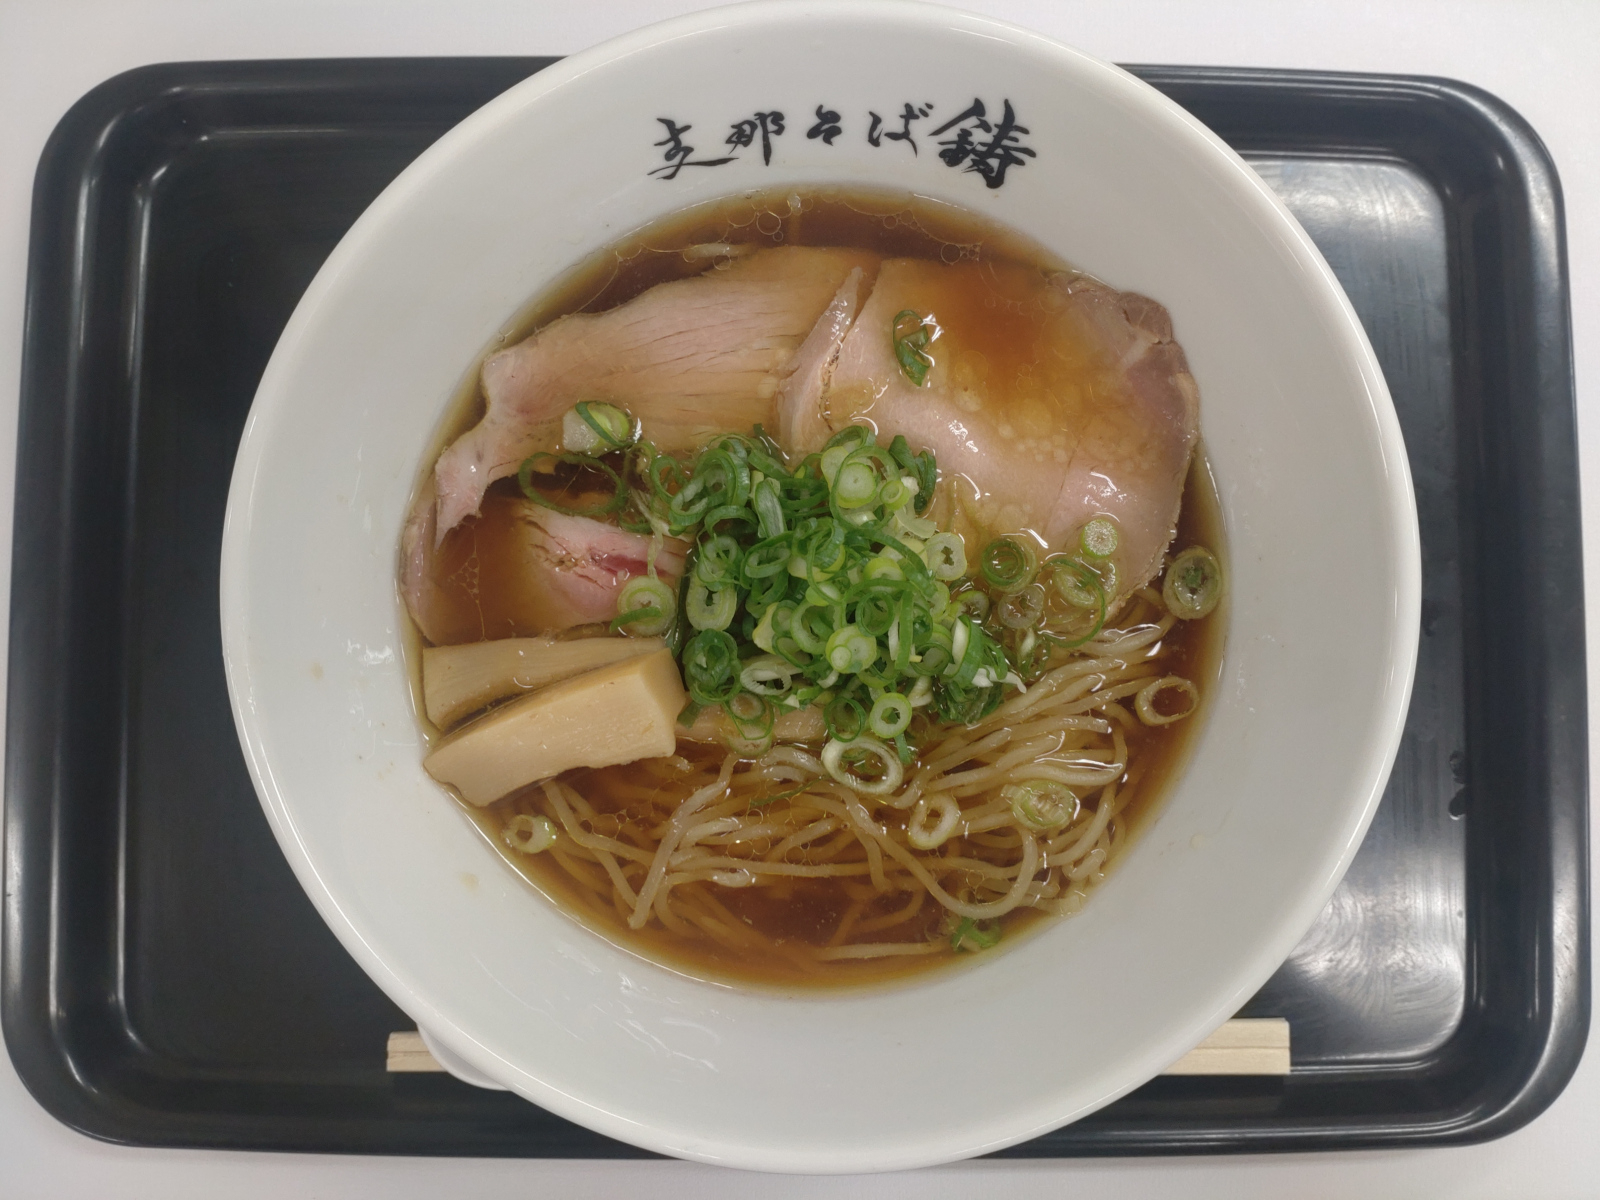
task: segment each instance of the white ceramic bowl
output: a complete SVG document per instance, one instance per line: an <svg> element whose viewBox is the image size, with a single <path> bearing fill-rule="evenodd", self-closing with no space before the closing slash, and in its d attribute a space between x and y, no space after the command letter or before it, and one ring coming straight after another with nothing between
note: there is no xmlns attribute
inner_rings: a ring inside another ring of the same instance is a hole
<svg viewBox="0 0 1600 1200"><path fill-rule="evenodd" d="M263 377L236 465L224 539L220 611L236 721L266 813L299 879L348 950L399 1005L467 1064L558 1114L639 1146L712 1162L789 1171L852 1171L928 1164L994 1150L1085 1115L1158 1073L1237 1009L1280 963L1329 897L1367 829L1400 735L1415 660L1419 589L1417 530L1405 452L1382 377L1353 311L1306 235L1245 164L1180 109L1134 78L1045 38L981 17L916 4L831 2L730 7L667 22L562 61L495 100L440 140L384 192L331 255L294 314ZM826 182L902 187L990 214L1107 281L1166 303L1202 391L1202 433L1218 479L1231 553L1231 612L1222 679L1188 769L1156 820L1084 910L978 967L876 992L786 998L695 982L620 951L553 909L514 876L420 768L423 746L406 685L394 578L399 532L423 450L465 368L523 303L596 248L690 202L759 187ZM983 172L945 165L928 131L978 98L995 125L1009 100L1027 156L991 188ZM725 154L732 122L774 110L786 115L765 163L759 137L721 167L689 165ZM936 108L912 126L921 146L867 137L869 109L897 132L903 103ZM819 105L840 116L834 141L807 137ZM693 152L669 171L665 117Z"/></svg>

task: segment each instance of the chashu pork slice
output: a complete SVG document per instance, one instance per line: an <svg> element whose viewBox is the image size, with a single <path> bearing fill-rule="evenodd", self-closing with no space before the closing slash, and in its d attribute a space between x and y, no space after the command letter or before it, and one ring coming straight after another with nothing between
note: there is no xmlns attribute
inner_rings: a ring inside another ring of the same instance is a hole
<svg viewBox="0 0 1600 1200"><path fill-rule="evenodd" d="M831 435L816 400L828 385L837 363L841 346L855 320L866 294L866 274L860 267L851 270L796 353L794 367L778 390L777 436L781 446L820 446Z"/></svg>
<svg viewBox="0 0 1600 1200"><path fill-rule="evenodd" d="M775 392L794 366L797 351L853 269L874 266L877 256L850 250L783 247L763 250L692 278L660 284L607 312L572 314L554 321L524 341L488 357L480 372L486 415L442 454L434 468L437 495L436 534L440 538L478 508L490 483L513 473L531 453L558 449L562 414L579 401L608 401L628 409L642 421L644 436L665 452L692 452L719 432L748 431L755 422L771 422Z"/></svg>
<svg viewBox="0 0 1600 1200"><path fill-rule="evenodd" d="M431 487L421 489L402 535L400 586L408 610L421 633L435 646L553 633L579 626L609 621L617 615L617 596L627 580L648 572L651 539L598 520L560 513L518 496L495 493L486 498L479 513L436 541ZM687 546L668 538L653 560L659 577L672 587L682 574Z"/></svg>
<svg viewBox="0 0 1600 1200"><path fill-rule="evenodd" d="M834 431L854 422L870 423L883 443L902 433L914 451L934 450L943 481L939 518L973 539L1031 530L1052 549L1071 549L1071 536L1094 516L1110 516L1119 524L1119 594L1138 588L1155 574L1175 528L1192 451L1198 436L1198 392L1164 307L1144 297L1117 291L1087 276L1044 272L1017 265L968 262L950 265L917 259L893 259L882 263L872 290L826 371L785 392L777 426L791 435L783 448L793 456L815 451ZM910 381L895 357L894 318L908 309L938 328L925 353L933 361L922 387Z"/></svg>

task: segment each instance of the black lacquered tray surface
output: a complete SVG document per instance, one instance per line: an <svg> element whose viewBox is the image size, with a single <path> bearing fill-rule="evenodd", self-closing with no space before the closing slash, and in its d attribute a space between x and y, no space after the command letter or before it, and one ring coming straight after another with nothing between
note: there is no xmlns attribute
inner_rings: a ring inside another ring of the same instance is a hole
<svg viewBox="0 0 1600 1200"><path fill-rule="evenodd" d="M36 178L19 451L8 724L3 1002L5 1040L26 1084L57 1117L96 1136L135 1143L404 1153L602 1156L638 1154L506 1095L478 1091L446 1077L385 1074L384 1037L410 1024L346 956L297 886L258 808L229 718L216 617L217 549L233 457L258 377L297 299L339 237L388 181L455 121L550 60L496 59L187 64L140 69L97 88L61 121ZM1088 1119L1008 1152L1024 1155L1305 1148L1479 1140L1511 1130L1547 1106L1575 1068L1588 1025L1586 744L1576 456L1561 208L1553 169L1533 133L1492 97L1447 81L1183 68L1137 68L1246 155L1323 248L1369 332L1395 397L1415 477L1424 556L1423 636L1415 694L1395 773L1366 843L1326 912L1245 1013L1291 1020L1296 1070L1286 1079L1161 1078Z"/></svg>

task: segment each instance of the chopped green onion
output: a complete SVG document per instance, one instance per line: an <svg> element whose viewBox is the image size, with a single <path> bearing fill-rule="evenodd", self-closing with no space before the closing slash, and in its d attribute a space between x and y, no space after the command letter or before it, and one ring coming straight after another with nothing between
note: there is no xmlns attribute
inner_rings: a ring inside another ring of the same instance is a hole
<svg viewBox="0 0 1600 1200"><path fill-rule="evenodd" d="M587 454L539 452L524 460L518 471L518 483L525 496L536 504L567 515L589 517L597 517L619 512L627 505L629 496L627 484L614 469L599 459ZM616 488L613 496L598 505L584 508L564 505L546 497L533 486L532 478L540 462L547 459L560 463L598 471L609 477Z"/></svg>
<svg viewBox="0 0 1600 1200"><path fill-rule="evenodd" d="M905 696L896 692L886 692L875 701L868 719L868 727L876 737L888 739L902 733L910 723L912 712L912 702Z"/></svg>
<svg viewBox="0 0 1600 1200"><path fill-rule="evenodd" d="M1043 832L1063 828L1078 816L1080 805L1078 797L1065 784L1043 780L1029 780L1021 783L1007 785L1001 789L999 798L1007 802L1014 817L1030 831Z"/></svg>
<svg viewBox="0 0 1600 1200"><path fill-rule="evenodd" d="M1080 534L1080 543L1083 554L1090 559L1106 559L1115 552L1119 544L1119 535L1116 525L1110 518L1098 517L1086 522Z"/></svg>
<svg viewBox="0 0 1600 1200"><path fill-rule="evenodd" d="M981 926L971 918L962 918L953 929L950 943L953 950L974 952L990 949L999 943L1002 935L999 925L991 922Z"/></svg>
<svg viewBox="0 0 1600 1200"><path fill-rule="evenodd" d="M913 499L914 494L915 480L908 483L905 478L892 478L884 482L879 492L879 501L886 510L894 511L901 508Z"/></svg>
<svg viewBox="0 0 1600 1200"><path fill-rule="evenodd" d="M1204 618L1215 609L1221 598L1223 587L1222 571L1216 556L1203 547L1193 546L1180 553L1169 567L1163 584L1162 595L1169 610L1177 617L1188 620Z"/></svg>
<svg viewBox="0 0 1600 1200"><path fill-rule="evenodd" d="M1044 610L1046 599L1045 588L1036 582L1020 590L1002 595L996 607L997 616L1003 626L1013 629L1029 629L1036 625Z"/></svg>
<svg viewBox="0 0 1600 1200"><path fill-rule="evenodd" d="M921 514L932 500L937 480L937 468L935 456L929 450L913 456L910 451L908 442L903 435L896 435L889 445L889 455L917 481L914 508L916 513Z"/></svg>
<svg viewBox="0 0 1600 1200"><path fill-rule="evenodd" d="M624 615L619 615L609 623L610 630L614 633L621 631L627 626L634 624L642 625L655 622L666 615L664 610L654 605L648 605L643 607L631 610Z"/></svg>
<svg viewBox="0 0 1600 1200"><path fill-rule="evenodd" d="M738 542L729 535L717 535L703 542L698 549L693 573L694 577L710 588L730 587L739 582L741 562L743 555Z"/></svg>
<svg viewBox="0 0 1600 1200"><path fill-rule="evenodd" d="M972 589L960 593L955 599L961 613L981 622L989 613L992 603L989 596L980 590Z"/></svg>
<svg viewBox="0 0 1600 1200"><path fill-rule="evenodd" d="M713 629L705 629L698 632L685 643L681 659L686 686L693 701L703 706L722 704L739 692L737 646L732 637L725 632Z"/></svg>
<svg viewBox="0 0 1600 1200"><path fill-rule="evenodd" d="M964 541L959 535L949 532L941 532L928 539L922 551L922 556L935 580L946 581L957 579L966 574L967 564Z"/></svg>
<svg viewBox="0 0 1600 1200"><path fill-rule="evenodd" d="M557 827L548 817L518 814L507 822L503 832L504 841L513 849L528 854L540 853L554 844L558 837Z"/></svg>
<svg viewBox="0 0 1600 1200"><path fill-rule="evenodd" d="M764 479L754 487L752 495L753 505L757 514L759 535L764 539L771 539L784 534L786 526L779 485L774 479Z"/></svg>
<svg viewBox="0 0 1600 1200"><path fill-rule="evenodd" d="M937 525L929 518L910 516L903 507L892 514L892 528L897 535L926 540L938 532Z"/></svg>
<svg viewBox="0 0 1600 1200"><path fill-rule="evenodd" d="M830 446L823 451L820 457L819 468L831 491L839 470L850 453L850 449L842 446Z"/></svg>
<svg viewBox="0 0 1600 1200"><path fill-rule="evenodd" d="M851 696L839 696L830 701L824 710L825 729L829 738L843 742L851 742L860 737L867 727L868 717L860 704Z"/></svg>
<svg viewBox="0 0 1600 1200"><path fill-rule="evenodd" d="M860 508L873 503L878 498L879 484L877 473L869 462L861 461L852 455L851 459L840 466L833 480L833 494L841 508Z"/></svg>
<svg viewBox="0 0 1600 1200"><path fill-rule="evenodd" d="M819 707L831 742L874 741L903 768L915 758L907 735L916 708L971 724L996 709L1006 686L1021 687L1021 664L1034 661L1006 647L1037 642L1011 636L998 621L993 634L981 626L1001 588L970 575L964 541L916 513L933 501L938 467L931 451L913 455L904 436L881 448L871 427L852 424L836 432L819 452L789 466L762 432L716 437L684 464L642 441L626 453L626 519L660 537L679 535L695 545L678 592L643 596L618 613L615 628L635 632L664 626L680 662L691 700L680 722L707 707L722 707L738 729L739 751L770 738L771 705ZM876 786L892 773L871 749L842 755L843 768L859 785ZM1017 542L997 563L1035 572L1031 548ZM1006 612L1027 608L1031 594L1008 602Z"/></svg>
<svg viewBox="0 0 1600 1200"><path fill-rule="evenodd" d="M887 795L898 788L904 777L904 770L897 754L873 738L863 736L851 741L830 740L824 748L821 758L824 767L834 779L860 793L870 795ZM859 766L871 766L874 759L882 771L876 778L858 773L851 768Z"/></svg>
<svg viewBox="0 0 1600 1200"><path fill-rule="evenodd" d="M924 318L914 310L906 309L898 313L892 321L891 336L893 352L903 372L914 386L924 386L933 361L926 351L937 331L931 320Z"/></svg>
<svg viewBox="0 0 1600 1200"><path fill-rule="evenodd" d="M1050 562L1052 582L1058 595L1070 605L1077 608L1093 609L1099 601L1099 595L1103 593L1096 573L1085 564L1069 559L1055 559Z"/></svg>
<svg viewBox="0 0 1600 1200"><path fill-rule="evenodd" d="M895 637L891 632L894 625L896 608L893 594L887 591L874 591L863 595L856 601L854 613L856 626L874 639L888 635L891 641L889 649L892 656L897 656L897 647L893 644Z"/></svg>
<svg viewBox="0 0 1600 1200"><path fill-rule="evenodd" d="M761 649L769 653L774 653L774 640L776 633L775 621L782 604L774 603L764 612L751 634L751 640Z"/></svg>
<svg viewBox="0 0 1600 1200"><path fill-rule="evenodd" d="M825 605L809 592L796 607L790 622L790 632L799 649L810 655L823 655L825 643L831 631L827 624L828 616Z"/></svg>
<svg viewBox="0 0 1600 1200"><path fill-rule="evenodd" d="M1094 569L1074 559L1053 559L1051 563L1053 584L1058 595L1071 606L1082 611L1082 618L1063 636L1052 633L1057 643L1065 648L1074 648L1084 644L1097 635L1104 625L1107 613L1107 597L1099 576Z"/></svg>
<svg viewBox="0 0 1600 1200"><path fill-rule="evenodd" d="M734 726L735 735L729 748L748 754L764 753L772 744L775 716L769 701L762 697L742 691L724 703L724 708Z"/></svg>
<svg viewBox="0 0 1600 1200"><path fill-rule="evenodd" d="M786 535L755 543L744 554L741 565L741 570L747 585L753 584L755 580L769 578L779 575L785 571L791 559L791 539Z"/></svg>
<svg viewBox="0 0 1600 1200"><path fill-rule="evenodd" d="M672 621L672 615L676 608L676 597L672 589L655 577L646 575L633 577L618 592L617 616L611 624L613 632L621 630L635 636L657 636L666 632Z"/></svg>
<svg viewBox="0 0 1600 1200"><path fill-rule="evenodd" d="M1003 537L992 541L984 548L980 566L981 575L989 585L1003 592L1017 591L1032 582L1037 570L1037 558L1032 546L1019 538Z"/></svg>
<svg viewBox="0 0 1600 1200"><path fill-rule="evenodd" d="M685 615L691 626L699 630L725 630L730 626L736 614L738 602L736 590L731 587L710 589L697 577L689 581L685 597Z"/></svg>
<svg viewBox="0 0 1600 1200"><path fill-rule="evenodd" d="M906 822L907 839L913 847L923 850L935 849L949 839L956 830L961 818L961 809L955 798L947 793L934 793L920 796Z"/></svg>
<svg viewBox="0 0 1600 1200"><path fill-rule="evenodd" d="M952 643L951 648L952 662L945 674L954 675L964 663L973 637L974 627L971 621L964 616L958 618L952 628Z"/></svg>
<svg viewBox="0 0 1600 1200"><path fill-rule="evenodd" d="M864 579L873 580L886 579L900 582L906 578L903 570L895 560L884 555L878 555L867 561L863 569Z"/></svg>
<svg viewBox="0 0 1600 1200"><path fill-rule="evenodd" d="M1150 683L1136 694L1135 707L1140 720L1148 726L1163 726L1183 719L1195 712L1199 702L1198 691L1189 680L1177 676L1169 676ZM1163 713L1157 707L1157 699L1167 693L1176 693L1183 698L1184 706L1179 712Z"/></svg>
<svg viewBox="0 0 1600 1200"><path fill-rule="evenodd" d="M792 690L798 672L796 667L776 654L768 653L746 661L740 671L740 683L746 692L769 697L780 697Z"/></svg>
<svg viewBox="0 0 1600 1200"><path fill-rule="evenodd" d="M639 440L640 423L625 410L613 404L602 402L579 402L563 416L562 446L569 451L593 454L629 448Z"/></svg>
<svg viewBox="0 0 1600 1200"><path fill-rule="evenodd" d="M855 674L864 670L875 662L878 656L878 647L876 638L862 630L858 624L847 624L835 630L829 637L825 645L824 655L833 669L842 673Z"/></svg>
<svg viewBox="0 0 1600 1200"><path fill-rule="evenodd" d="M687 484L688 476L683 467L677 460L666 454L657 454L649 443L640 443L638 447L638 460L642 462L639 471L650 488L652 495L657 501L670 502Z"/></svg>
<svg viewBox="0 0 1600 1200"><path fill-rule="evenodd" d="M824 451L838 447L851 451L862 447L873 440L873 430L864 424L851 424L834 433L824 445Z"/></svg>

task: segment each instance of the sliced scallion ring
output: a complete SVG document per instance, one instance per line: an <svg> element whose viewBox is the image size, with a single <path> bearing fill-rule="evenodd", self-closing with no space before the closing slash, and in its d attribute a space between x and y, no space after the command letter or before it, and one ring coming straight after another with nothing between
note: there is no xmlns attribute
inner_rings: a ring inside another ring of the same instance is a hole
<svg viewBox="0 0 1600 1200"><path fill-rule="evenodd" d="M988 594L975 588L958 594L954 599L959 612L981 622L989 613L992 603Z"/></svg>
<svg viewBox="0 0 1600 1200"><path fill-rule="evenodd" d="M1151 683L1137 693L1135 699L1136 712L1142 722L1150 726L1160 726L1174 723L1192 714L1198 706L1199 700L1198 691L1190 681L1178 676L1168 676ZM1157 706L1162 697L1176 692L1183 700L1183 707L1179 711L1163 713Z"/></svg>
<svg viewBox="0 0 1600 1200"><path fill-rule="evenodd" d="M912 703L908 697L896 692L886 692L875 701L868 718L868 727L875 736L886 739L892 738L906 729L910 722L912 714Z"/></svg>
<svg viewBox="0 0 1600 1200"><path fill-rule="evenodd" d="M627 506L629 495L627 483L608 464L589 454L538 452L524 460L519 469L517 477L520 489L528 499L542 506L567 515L589 517L598 517L620 512ZM533 486L532 477L546 459L556 462L598 471L608 477L616 487L614 493L610 498L590 507L576 507L562 504L545 496Z"/></svg>
<svg viewBox="0 0 1600 1200"><path fill-rule="evenodd" d="M841 508L859 508L870 505L877 499L880 485L878 476L871 463L853 455L851 459L841 465L833 481L833 494Z"/></svg>
<svg viewBox="0 0 1600 1200"><path fill-rule="evenodd" d="M904 770L897 754L882 743L871 737L864 736L848 742L832 739L825 746L821 758L824 767L834 779L860 793L868 795L887 795L898 788L904 777ZM881 765L882 773L876 778L856 774L850 767L856 763L865 764L866 760L874 760ZM855 763L846 763L847 754Z"/></svg>
<svg viewBox="0 0 1600 1200"><path fill-rule="evenodd" d="M743 756L756 756L764 753L773 746L776 717L770 701L742 691L723 704L732 728L722 733L719 739L729 749Z"/></svg>
<svg viewBox="0 0 1600 1200"><path fill-rule="evenodd" d="M899 509L912 500L914 495L915 479L910 480L909 485L905 478L891 478L884 482L879 492L879 501L886 509L891 511Z"/></svg>
<svg viewBox="0 0 1600 1200"><path fill-rule="evenodd" d="M740 672L740 684L748 693L775 698L787 694L793 687L797 671L794 666L775 653L770 653L746 660Z"/></svg>
<svg viewBox="0 0 1600 1200"><path fill-rule="evenodd" d="M1010 629L1031 629L1038 621L1043 612L1047 596L1043 586L1036 582L1015 592L1002 595L996 605L995 611L1001 624Z"/></svg>
<svg viewBox="0 0 1600 1200"><path fill-rule="evenodd" d="M1180 553L1168 568L1161 593L1169 611L1179 618L1188 620L1199 619L1209 615L1220 601L1223 590L1223 577L1219 561L1213 553L1201 546L1192 546Z"/></svg>
<svg viewBox="0 0 1600 1200"><path fill-rule="evenodd" d="M1097 574L1085 564L1069 559L1055 559L1050 562L1051 580L1058 595L1072 607L1093 610L1103 599L1103 590L1100 586Z"/></svg>
<svg viewBox="0 0 1600 1200"><path fill-rule="evenodd" d="M611 624L614 631L620 630L634 636L659 636L670 627L676 607L676 596L673 590L656 578L647 575L633 577L618 592L617 617Z"/></svg>
<svg viewBox="0 0 1600 1200"><path fill-rule="evenodd" d="M730 626L736 613L738 601L736 590L732 587L710 589L697 578L689 580L684 599L685 615L692 627L701 630L725 630Z"/></svg>
<svg viewBox="0 0 1600 1200"><path fill-rule="evenodd" d="M694 577L710 588L730 587L739 582L743 553L734 537L723 534L704 540L697 551L694 569Z"/></svg>
<svg viewBox="0 0 1600 1200"><path fill-rule="evenodd" d="M1055 781L1029 780L1024 782L1007 785L1000 790L1000 798L1008 803L1014 817L1030 831L1044 832L1065 827L1079 814L1079 798L1065 785Z"/></svg>
<svg viewBox="0 0 1600 1200"><path fill-rule="evenodd" d="M979 572L990 586L1002 592L1017 591L1031 583L1037 571L1037 557L1032 546L1020 538L1004 537L992 540L983 550Z"/></svg>
<svg viewBox="0 0 1600 1200"><path fill-rule="evenodd" d="M897 434L889 446L889 454L916 482L913 508L916 513L922 513L932 500L937 479L937 466L935 457L931 451L925 450L917 455L912 455L906 437Z"/></svg>
<svg viewBox="0 0 1600 1200"><path fill-rule="evenodd" d="M1117 550L1120 540L1116 524L1108 517L1097 517L1084 524L1080 534L1080 544L1082 552L1086 557L1097 560L1107 558Z"/></svg>
<svg viewBox="0 0 1600 1200"><path fill-rule="evenodd" d="M1051 562L1051 577L1056 593L1072 607L1081 610L1080 616L1064 631L1053 629L1049 631L1056 644L1068 649L1083 645L1098 634L1105 623L1107 612L1107 598L1098 573L1086 564L1070 559L1056 559Z"/></svg>
<svg viewBox="0 0 1600 1200"><path fill-rule="evenodd" d="M951 581L966 575L967 563L964 540L958 535L950 532L941 532L928 539L922 550L922 556L933 578L940 581Z"/></svg>
<svg viewBox="0 0 1600 1200"><path fill-rule="evenodd" d="M863 577L870 580L875 579L888 579L898 581L905 579L904 571L896 561L884 555L878 555L868 560L863 568Z"/></svg>
<svg viewBox="0 0 1600 1200"><path fill-rule="evenodd" d="M906 827L907 839L914 848L922 850L936 849L951 837L960 821L961 809L955 798L947 793L938 792L925 795L919 798L907 820Z"/></svg>
<svg viewBox="0 0 1600 1200"><path fill-rule="evenodd" d="M856 674L870 667L878 657L877 639L856 624L847 624L837 629L829 636L824 649L824 656L834 670L848 674Z"/></svg>
<svg viewBox="0 0 1600 1200"><path fill-rule="evenodd" d="M867 726L867 715L858 702L851 696L839 696L830 701L824 710L825 729L830 739L841 742L853 742L861 737Z"/></svg>
<svg viewBox="0 0 1600 1200"><path fill-rule="evenodd" d="M774 479L764 479L752 489L752 505L757 513L759 534L764 539L776 538L785 532L786 524L779 485Z"/></svg>
<svg viewBox="0 0 1600 1200"><path fill-rule="evenodd" d="M562 445L568 451L597 454L628 448L638 441L640 430L639 422L625 410L611 403L583 401L577 404L563 415L562 430Z"/></svg>
<svg viewBox="0 0 1600 1200"><path fill-rule="evenodd" d="M681 658L685 684L694 703L704 706L722 704L737 694L740 688L737 646L732 637L722 630L702 629L685 643Z"/></svg>

